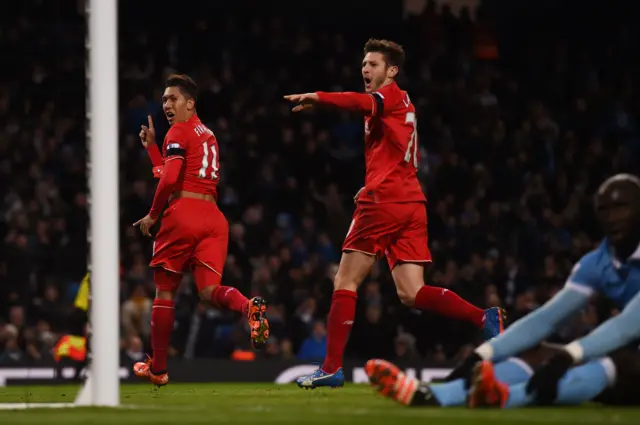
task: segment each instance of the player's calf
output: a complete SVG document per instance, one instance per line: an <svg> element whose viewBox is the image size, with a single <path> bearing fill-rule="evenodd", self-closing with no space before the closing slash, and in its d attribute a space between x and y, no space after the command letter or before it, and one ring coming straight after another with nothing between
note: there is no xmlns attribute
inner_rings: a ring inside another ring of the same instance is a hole
<svg viewBox="0 0 640 425"><path fill-rule="evenodd" d="M258 349L264 347L269 337L270 329L266 314L267 308L267 303L262 297L256 297L250 300L245 297L240 291L232 287L219 285L220 281L220 275L216 273L211 269L202 264L197 264L193 266L194 277L200 288L199 295L202 300L207 301L213 306L220 308L238 312L247 316L249 324L251 336L251 340L253 347Z"/></svg>

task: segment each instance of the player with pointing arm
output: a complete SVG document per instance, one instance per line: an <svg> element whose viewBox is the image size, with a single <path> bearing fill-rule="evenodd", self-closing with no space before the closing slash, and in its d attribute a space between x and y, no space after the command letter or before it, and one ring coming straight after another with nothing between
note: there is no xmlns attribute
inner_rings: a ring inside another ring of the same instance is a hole
<svg viewBox="0 0 640 425"><path fill-rule="evenodd" d="M503 312L497 308L483 310L471 305L449 290L424 285L424 265L432 261L428 245L426 200L417 177L418 161L418 141L416 125L416 110L407 93L398 86L395 80L404 61L404 52L401 46L391 41L371 39L365 44L362 72L366 93L343 92L339 93L318 92L285 96L286 100L294 103L293 112L305 111L319 105L359 112L364 115L366 176L364 186L356 196L357 207L343 245L343 253L334 283L334 291L327 326L327 353L323 366L311 375L301 377L297 382L301 388L314 388L320 386L340 387L344 384L342 365L343 354L354 318L358 287L370 271L379 256L386 256L400 299L405 305L416 309L433 311L446 316L471 322L484 331L485 338L490 338L502 332Z"/></svg>

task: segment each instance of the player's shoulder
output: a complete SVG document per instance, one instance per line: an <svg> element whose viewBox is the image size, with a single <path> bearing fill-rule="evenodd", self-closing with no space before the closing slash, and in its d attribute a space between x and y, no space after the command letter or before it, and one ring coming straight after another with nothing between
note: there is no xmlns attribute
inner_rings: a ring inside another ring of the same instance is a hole
<svg viewBox="0 0 640 425"><path fill-rule="evenodd" d="M185 141L186 137L188 133L188 127L186 123L174 123L169 129L166 135L165 139L168 141Z"/></svg>
<svg viewBox="0 0 640 425"><path fill-rule="evenodd" d="M599 246L581 257L574 267L573 273L581 272L582 274L586 273L594 275L601 275L607 267L611 265L611 257L604 241Z"/></svg>
<svg viewBox="0 0 640 425"><path fill-rule="evenodd" d="M406 91L400 88L396 82L392 83L382 87L373 93L379 95L383 97L387 101L397 102L407 99L408 95Z"/></svg>
<svg viewBox="0 0 640 425"><path fill-rule="evenodd" d="M390 112L393 115L400 112L407 111L412 111L413 107L411 101L407 92L403 90L394 82L381 88L372 94L381 98L384 105L385 115L389 115Z"/></svg>

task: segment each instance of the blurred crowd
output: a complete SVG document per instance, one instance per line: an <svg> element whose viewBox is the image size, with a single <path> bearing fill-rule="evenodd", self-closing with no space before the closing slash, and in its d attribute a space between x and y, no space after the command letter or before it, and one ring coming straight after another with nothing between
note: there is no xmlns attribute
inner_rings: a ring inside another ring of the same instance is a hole
<svg viewBox="0 0 640 425"><path fill-rule="evenodd" d="M130 225L148 212L155 188L150 163L136 135L149 114L154 115L160 138L167 129L160 105L163 77L174 71L189 73L200 85L199 116L217 135L221 151L220 205L230 222L229 256L222 281L250 297L261 293L270 303L271 340L259 357L318 360L325 355L325 327L341 243L350 222L354 195L363 183L362 118L333 110L293 116L281 95L316 90L361 90L360 64L363 44L371 36L391 38L405 45L408 61L400 85L408 91L417 110L421 150L420 175L428 197L430 245L435 261L427 273L430 283L451 289L479 307L503 305L514 320L535 308L561 287L574 262L601 238L592 207L593 190L611 173L639 169L638 29L614 18L615 27L603 15L592 25L593 16L565 18L557 9L547 19L512 16L509 26L493 8L456 11L429 2L421 15L390 18L384 25L367 19L353 24L310 16L294 18L227 10L223 14L197 3L172 26L158 25L163 9L140 15L137 4L120 2L120 141L120 205L113 208L121 219L121 355L139 361L149 345L149 322L154 286L148 267L152 244ZM33 1L18 4L0 31L0 50L12 65L0 67L0 364L47 359L58 337L67 331L66 317L88 264L84 17L76 3ZM401 307L384 261L379 263L361 288L358 312L347 354L353 358L383 357L395 360L447 361L463 355L479 336L466 325ZM205 357L231 358L250 347L245 319L198 303L191 277L187 275L178 297L172 355L186 358ZM559 338L582 334L615 310L597 302L572 323Z"/></svg>

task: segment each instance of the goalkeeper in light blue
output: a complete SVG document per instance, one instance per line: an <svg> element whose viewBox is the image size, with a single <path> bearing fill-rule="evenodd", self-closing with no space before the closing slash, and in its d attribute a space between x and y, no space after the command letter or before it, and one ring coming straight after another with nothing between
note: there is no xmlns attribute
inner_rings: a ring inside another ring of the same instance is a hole
<svg viewBox="0 0 640 425"><path fill-rule="evenodd" d="M372 360L367 363L366 370L372 383L382 394L408 406L441 406L498 407L507 408L534 405L573 405L588 401L597 401L608 404L640 405L640 392L636 389L640 378L640 351L638 346L640 338L640 179L628 174L618 174L605 181L596 193L596 211L606 236L598 248L584 256L575 266L564 288L543 306L513 324L505 333L482 345L447 377L446 383L432 384L417 381L406 376L395 366L382 360ZM608 320L588 335L567 345L554 347L539 345L557 330L566 319L586 307L594 293L608 298L622 310L620 314Z"/></svg>

